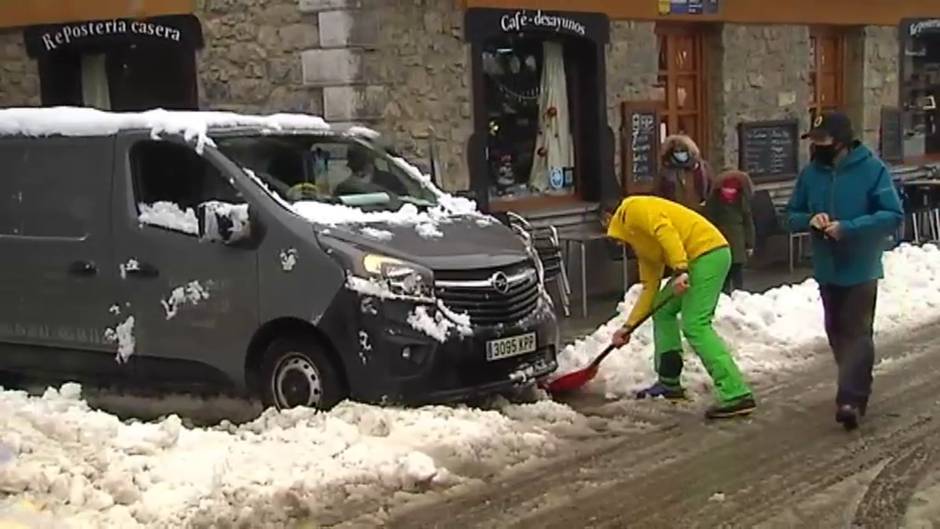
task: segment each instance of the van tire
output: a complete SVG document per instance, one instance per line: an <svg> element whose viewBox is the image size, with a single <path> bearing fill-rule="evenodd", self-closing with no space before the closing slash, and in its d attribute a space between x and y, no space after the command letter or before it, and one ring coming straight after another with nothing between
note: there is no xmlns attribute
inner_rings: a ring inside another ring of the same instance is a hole
<svg viewBox="0 0 940 529"><path fill-rule="evenodd" d="M347 392L339 371L321 344L311 339L289 338L280 338L272 341L265 351L261 364L260 396L265 407L274 407L280 410L301 406L316 408L322 410L328 410L347 397Z"/></svg>

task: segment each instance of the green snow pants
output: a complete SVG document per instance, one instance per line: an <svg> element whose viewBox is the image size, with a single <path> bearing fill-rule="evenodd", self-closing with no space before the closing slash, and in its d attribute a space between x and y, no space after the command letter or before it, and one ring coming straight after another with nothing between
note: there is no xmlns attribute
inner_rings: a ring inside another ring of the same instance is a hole
<svg viewBox="0 0 940 529"><path fill-rule="evenodd" d="M692 261L689 268L690 287L682 297L674 297L654 315L655 368L661 383L669 387L679 388L683 364L680 326L677 317L681 312L681 331L702 362L713 381L719 402L725 404L750 396L751 392L725 344L712 327L712 322L717 304L733 257L728 248L719 248L703 255ZM674 296L671 281L657 295L654 305L660 303L665 296Z"/></svg>

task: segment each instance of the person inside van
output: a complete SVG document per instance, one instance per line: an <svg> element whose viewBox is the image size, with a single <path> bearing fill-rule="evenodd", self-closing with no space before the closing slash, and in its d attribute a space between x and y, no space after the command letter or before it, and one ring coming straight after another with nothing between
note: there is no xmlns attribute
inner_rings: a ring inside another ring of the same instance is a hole
<svg viewBox="0 0 940 529"><path fill-rule="evenodd" d="M408 191L395 175L382 171L377 168L371 155L365 147L355 144L351 144L347 152L347 165L351 174L347 179L337 185L335 193L337 196L384 192L399 195L406 195Z"/></svg>

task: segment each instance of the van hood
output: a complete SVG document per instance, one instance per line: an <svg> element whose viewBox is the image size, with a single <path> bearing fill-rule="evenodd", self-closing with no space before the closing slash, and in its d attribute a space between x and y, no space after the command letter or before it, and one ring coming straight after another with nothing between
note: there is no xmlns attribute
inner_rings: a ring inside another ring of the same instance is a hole
<svg viewBox="0 0 940 529"><path fill-rule="evenodd" d="M318 231L324 234L372 251L404 260L412 261L434 270L461 270L510 266L531 259L526 246L512 230L495 220L478 216L454 216L432 224L398 224L379 222L363 224L343 224Z"/></svg>

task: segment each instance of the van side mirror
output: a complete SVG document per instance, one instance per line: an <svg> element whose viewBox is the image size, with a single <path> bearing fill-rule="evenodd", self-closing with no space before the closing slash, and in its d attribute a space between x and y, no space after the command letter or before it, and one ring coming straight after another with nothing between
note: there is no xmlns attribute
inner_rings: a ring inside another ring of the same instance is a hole
<svg viewBox="0 0 940 529"><path fill-rule="evenodd" d="M199 234L199 240L209 242L220 242L227 245L232 245L250 238L251 234L251 227L248 204L235 205L216 201L201 203L197 208L197 214Z"/></svg>

